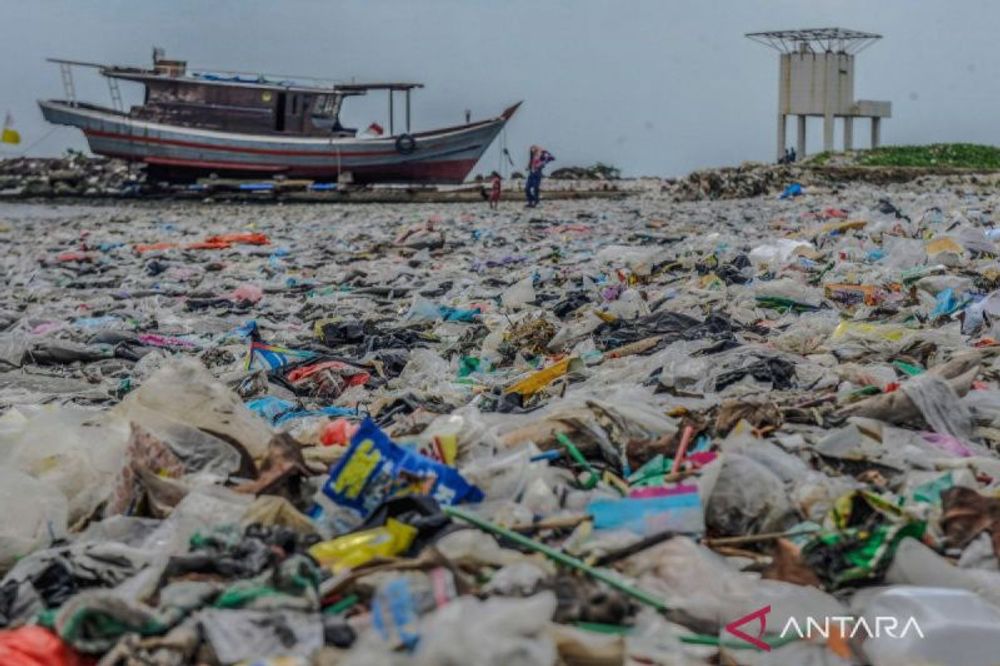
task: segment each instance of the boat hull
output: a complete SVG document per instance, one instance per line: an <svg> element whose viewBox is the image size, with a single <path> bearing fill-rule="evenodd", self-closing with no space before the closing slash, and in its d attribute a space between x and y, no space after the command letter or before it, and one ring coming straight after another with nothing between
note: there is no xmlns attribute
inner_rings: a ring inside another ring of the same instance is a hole
<svg viewBox="0 0 1000 666"><path fill-rule="evenodd" d="M460 183L466 178L518 106L511 107L497 118L456 127L413 134L415 146L412 152L401 152L397 146L397 137L345 138L290 137L278 135L254 135L201 129L141 121L111 110L87 105L73 105L62 100L39 101L43 115L49 122L76 127L83 130L92 153L146 163L156 176L173 180L184 180L211 173L227 176L266 177L281 175L332 181L348 171L355 182Z"/></svg>

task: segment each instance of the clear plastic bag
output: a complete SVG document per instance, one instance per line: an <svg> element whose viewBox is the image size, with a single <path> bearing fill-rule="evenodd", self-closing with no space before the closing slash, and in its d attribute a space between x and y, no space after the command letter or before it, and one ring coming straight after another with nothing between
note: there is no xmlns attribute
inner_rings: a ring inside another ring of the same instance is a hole
<svg viewBox="0 0 1000 666"><path fill-rule="evenodd" d="M912 538L907 538L900 542L893 560L886 573L885 582L892 585L921 586L966 590L975 593L990 603L1000 607L1000 572L988 570L965 569L956 566L950 561L939 555L926 545Z"/></svg>
<svg viewBox="0 0 1000 666"><path fill-rule="evenodd" d="M172 421L171 428L185 426L187 431L194 428L210 433L216 433L239 443L255 461L263 458L272 435L271 429L242 403L236 394L218 382L194 359L187 359L166 365L158 370L138 389L129 395L115 411L124 417L144 425L150 413L156 414L161 422ZM157 431L150 423L150 430Z"/></svg>
<svg viewBox="0 0 1000 666"><path fill-rule="evenodd" d="M947 664L956 666L995 663L997 643L996 627L1000 621L1000 609L968 591L928 587L905 587L881 591L870 599L863 616L874 632L879 617L897 618L898 624L894 632L879 633L863 642L863 652L874 666L910 666L914 664ZM911 621L919 628L913 629Z"/></svg>
<svg viewBox="0 0 1000 666"><path fill-rule="evenodd" d="M404 387L418 395L433 396L455 404L463 403L464 389L454 381L457 371L457 367L430 349L419 348L411 351L406 365L398 378L391 382L392 386L398 388Z"/></svg>
<svg viewBox="0 0 1000 666"><path fill-rule="evenodd" d="M743 574L718 554L686 537L675 537L665 542L643 550L623 562L624 574L637 579L637 586L650 594L661 598L669 608L697 621L700 626L715 626L721 629L724 625L769 604L773 607L767 619L769 626L781 627L794 615L804 627L806 614L821 617L843 615L846 609L832 596L818 589L777 580L763 580Z"/></svg>
<svg viewBox="0 0 1000 666"><path fill-rule="evenodd" d="M955 391L946 379L930 373L925 373L903 384L902 389L920 411L924 418L935 432L967 441L973 438L973 420L971 412L959 399Z"/></svg>
<svg viewBox="0 0 1000 666"><path fill-rule="evenodd" d="M68 519L71 525L91 515L109 495L120 467L128 437L128 423L109 414L66 407L60 408L44 407L39 409L25 409L22 413L26 417L15 426L13 412L4 417L11 426L0 435L0 465L26 473L45 483L47 487L62 493L68 503Z"/></svg>
<svg viewBox="0 0 1000 666"><path fill-rule="evenodd" d="M839 315L833 311L821 311L801 314L780 334L774 340L774 346L783 351L805 355L821 351L830 335L841 321Z"/></svg>
<svg viewBox="0 0 1000 666"><path fill-rule="evenodd" d="M881 263L888 268L897 269L911 268L927 263L927 254L923 241L919 239L907 238L886 235L883 239L883 250L887 253Z"/></svg>
<svg viewBox="0 0 1000 666"><path fill-rule="evenodd" d="M717 480L706 510L706 523L708 527L726 535L741 535L782 530L796 520L795 511L790 503L782 480L765 465L743 455L726 453L724 457L722 470Z"/></svg>
<svg viewBox="0 0 1000 666"><path fill-rule="evenodd" d="M67 530L68 503L62 493L53 486L14 469L0 467L0 506L4 507L0 515L0 571L5 571L20 558L38 549L46 547L55 539L64 538Z"/></svg>
<svg viewBox="0 0 1000 666"><path fill-rule="evenodd" d="M512 664L523 666L550 666L556 662L557 654L555 643L543 631L556 611L557 601L554 593L547 591L525 599L491 598L483 601L471 596L459 597L428 616L421 627L421 633L429 637L448 637L447 640L428 640L420 642L414 656L417 666L447 664L480 664L486 666L506 666Z"/></svg>
<svg viewBox="0 0 1000 666"><path fill-rule="evenodd" d="M769 297L788 299L796 303L814 307L818 307L823 301L823 291L819 289L790 278L781 278L776 280L755 282L753 290L756 297L760 298Z"/></svg>
<svg viewBox="0 0 1000 666"><path fill-rule="evenodd" d="M15 367L21 367L21 362L25 353L31 346L31 341L28 335L21 331L14 330L5 332L0 335L0 367L5 364Z"/></svg>
<svg viewBox="0 0 1000 666"><path fill-rule="evenodd" d="M529 458L539 450L530 444L494 455L484 455L464 462L459 468L464 478L470 483L480 488L490 501L512 499L521 493L532 474L532 464Z"/></svg>
<svg viewBox="0 0 1000 666"><path fill-rule="evenodd" d="M481 455L493 455L500 443L494 432L487 426L482 414L475 405L467 405L451 413L435 418L419 436L419 442L426 445L432 442L436 436L454 437L457 441L459 461L475 458Z"/></svg>
<svg viewBox="0 0 1000 666"><path fill-rule="evenodd" d="M659 247L616 245L607 245L598 252L596 257L599 262L618 267L627 267L634 273L641 276L649 275L656 260L662 255Z"/></svg>

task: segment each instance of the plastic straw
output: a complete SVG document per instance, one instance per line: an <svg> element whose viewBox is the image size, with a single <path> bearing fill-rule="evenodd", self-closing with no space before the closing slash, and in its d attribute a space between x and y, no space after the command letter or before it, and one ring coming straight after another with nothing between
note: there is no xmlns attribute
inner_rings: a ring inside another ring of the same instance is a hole
<svg viewBox="0 0 1000 666"><path fill-rule="evenodd" d="M609 571L597 568L553 548L481 518L456 507L443 506L442 511L451 517L465 521L481 529L501 536L530 550L541 553L560 564L585 573L593 578L601 581L631 597L660 611L669 610L662 599L628 584Z"/></svg>

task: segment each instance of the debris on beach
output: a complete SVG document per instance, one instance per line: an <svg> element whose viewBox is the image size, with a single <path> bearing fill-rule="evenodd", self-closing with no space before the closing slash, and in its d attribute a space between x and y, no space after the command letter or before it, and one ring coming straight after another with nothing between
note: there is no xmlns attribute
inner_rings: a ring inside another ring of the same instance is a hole
<svg viewBox="0 0 1000 666"><path fill-rule="evenodd" d="M95 205L3 204L0 208L3 289L0 314L0 663L117 666L203 664L839 664L954 663L954 654L993 656L1000 603L1000 294L998 200L996 193L928 177L920 183L818 183L787 166L696 175L619 200L547 201L537 210L504 205L239 205L135 201ZM54 172L7 164L4 179L47 178L46 187L120 187L129 177L115 170L98 175L73 158ZM924 639L866 634L886 612L913 618ZM794 631L835 616L854 619L822 635ZM940 640L961 629L963 642Z"/></svg>

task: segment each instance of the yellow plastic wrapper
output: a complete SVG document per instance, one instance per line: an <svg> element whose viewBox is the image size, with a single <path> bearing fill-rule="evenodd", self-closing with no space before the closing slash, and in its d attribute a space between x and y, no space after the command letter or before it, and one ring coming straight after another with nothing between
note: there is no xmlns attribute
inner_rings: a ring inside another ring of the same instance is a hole
<svg viewBox="0 0 1000 666"><path fill-rule="evenodd" d="M949 266L956 267L960 266L965 260L965 253L964 249L954 238L946 236L939 236L925 243L925 249L929 259L936 262Z"/></svg>
<svg viewBox="0 0 1000 666"><path fill-rule="evenodd" d="M714 273L708 273L699 280L699 287L703 289L720 290L725 288L725 283Z"/></svg>
<svg viewBox="0 0 1000 666"><path fill-rule="evenodd" d="M581 369L582 361L576 357L568 357L517 382L506 389L504 393L518 393L526 397L538 392L554 380L567 374Z"/></svg>
<svg viewBox="0 0 1000 666"><path fill-rule="evenodd" d="M929 256L933 256L945 252L959 254L964 254L964 248L956 241L952 238L947 236L940 236L927 242L925 246L926 251Z"/></svg>
<svg viewBox="0 0 1000 666"><path fill-rule="evenodd" d="M349 534L316 544L309 549L309 554L317 560L321 566L329 567L334 573L360 566L378 557L391 557L405 552L411 545L418 531L416 528L389 518L384 526Z"/></svg>
<svg viewBox="0 0 1000 666"><path fill-rule="evenodd" d="M886 324L877 324L862 322L843 321L835 328L830 339L837 340L849 337L864 339L879 339L891 342L898 342L912 334L911 330L901 326Z"/></svg>

